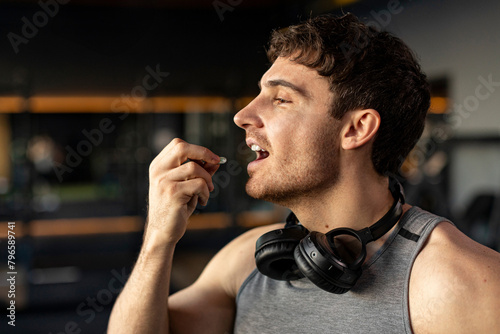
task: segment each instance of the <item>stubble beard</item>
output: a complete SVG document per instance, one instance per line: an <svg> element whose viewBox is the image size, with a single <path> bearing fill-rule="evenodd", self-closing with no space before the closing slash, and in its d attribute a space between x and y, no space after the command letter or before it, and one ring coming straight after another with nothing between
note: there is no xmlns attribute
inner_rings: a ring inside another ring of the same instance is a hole
<svg viewBox="0 0 500 334"><path fill-rule="evenodd" d="M263 200L287 207L293 207L298 203L316 198L321 198L322 194L336 184L339 177L339 165L337 152L333 151L337 148L336 142L329 142L321 135L318 141L315 145L317 149L308 153L308 157L296 155L296 157L286 158L280 160L275 157L271 157L274 163L267 171L261 171L255 175L251 175L246 185L246 190L249 196L261 200Z"/></svg>
<svg viewBox="0 0 500 334"><path fill-rule="evenodd" d="M288 173L281 173L275 177L270 176L264 180L256 180L250 177L247 183L246 188L247 193L253 198L270 202L287 207L291 207L302 201L316 198L320 198L322 194L337 182L338 178L338 169L334 166L330 166L334 169L327 171L312 171L300 177L297 175L291 175Z"/></svg>

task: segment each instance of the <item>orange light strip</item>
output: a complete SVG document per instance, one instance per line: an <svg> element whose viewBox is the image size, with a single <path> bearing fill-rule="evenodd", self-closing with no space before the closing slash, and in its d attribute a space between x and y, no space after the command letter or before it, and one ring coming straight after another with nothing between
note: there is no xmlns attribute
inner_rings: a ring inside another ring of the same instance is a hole
<svg viewBox="0 0 500 334"><path fill-rule="evenodd" d="M215 96L187 97L165 97L135 98L128 96L119 97L113 96L37 96L31 97L27 101L23 98L18 96L0 96L0 113L19 113L26 109L34 113L95 113L124 112L139 113L148 112L159 113L182 112L230 112L232 109L231 99ZM448 112L448 99L441 97L432 97L429 113L442 114ZM237 99L235 107L238 110L249 104L254 97L243 97Z"/></svg>
<svg viewBox="0 0 500 334"><path fill-rule="evenodd" d="M24 110L28 110L33 113L105 113L114 112L121 113L125 112L136 113L152 112L157 113L184 112L230 112L233 108L231 99L218 96L193 96L173 97L165 96L161 97L137 98L124 95L120 97L116 96L34 96L27 99L15 96L8 96L0 97L0 113L18 113ZM247 103L252 98L244 97L236 101L237 106Z"/></svg>
<svg viewBox="0 0 500 334"><path fill-rule="evenodd" d="M0 113L18 113L23 111L24 109L25 104L26 100L24 98L17 96L0 96Z"/></svg>
<svg viewBox="0 0 500 334"><path fill-rule="evenodd" d="M3 239L8 238L9 229L11 231L11 235L15 236L16 240L22 237L26 234L25 231L25 225L21 222L13 222L16 224L12 225L11 226L10 224L11 228L9 228L9 223L7 222L0 222L0 239Z"/></svg>
<svg viewBox="0 0 500 334"><path fill-rule="evenodd" d="M121 217L107 217L75 218L44 220L35 220L27 224L20 222L15 223L15 235L16 239L29 235L35 237L74 236L83 235L110 234L140 232L144 229L144 219L138 216L123 216ZM223 212L217 212L215 213L206 213L190 216L187 228L189 230L223 229L231 226L231 215ZM249 228L275 223L282 220L283 214L278 210L260 211L262 212L254 211L243 212L237 215L237 222L240 227ZM0 222L0 239L7 239L8 231L8 222Z"/></svg>
<svg viewBox="0 0 500 334"><path fill-rule="evenodd" d="M189 112L229 112L232 108L230 99L219 97L154 97L149 99L151 102L150 108L155 112L176 112L180 111Z"/></svg>
<svg viewBox="0 0 500 334"><path fill-rule="evenodd" d="M251 228L259 226L268 225L276 223L283 221L283 214L282 210L265 210L261 211L248 211L240 213L237 217L237 225L247 228Z"/></svg>
<svg viewBox="0 0 500 334"><path fill-rule="evenodd" d="M213 229L222 228L226 228L231 226L231 218L229 214L221 212L216 213L205 213L197 215L194 215L189 218L188 227L187 225L188 230Z"/></svg>
<svg viewBox="0 0 500 334"><path fill-rule="evenodd" d="M56 236L81 235L103 234L110 233L126 233L140 231L143 227L144 223L142 218L137 216L126 216L122 217L83 218L67 219L41 220L35 220L29 223L27 234L37 237Z"/></svg>
<svg viewBox="0 0 500 334"><path fill-rule="evenodd" d="M33 97L29 98L29 110L34 113L89 113L110 112L113 102L118 99L114 97L95 97L75 96L61 97L45 96L43 97Z"/></svg>

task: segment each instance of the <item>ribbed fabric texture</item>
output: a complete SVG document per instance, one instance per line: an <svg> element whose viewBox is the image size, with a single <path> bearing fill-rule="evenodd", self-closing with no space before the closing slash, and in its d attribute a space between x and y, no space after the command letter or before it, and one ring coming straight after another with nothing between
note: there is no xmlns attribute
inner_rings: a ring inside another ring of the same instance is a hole
<svg viewBox="0 0 500 334"><path fill-rule="evenodd" d="M362 275L353 289L346 293L339 295L326 292L318 288L306 278L293 281L279 281L271 279L254 270L242 285L237 297L237 310L234 333L256 333L260 334L293 333L301 334L310 333L354 333L367 334L412 333L408 309L408 291L411 269L417 255L433 229L440 222L448 220L425 211L417 207L412 207L404 215L383 247L364 264Z"/></svg>

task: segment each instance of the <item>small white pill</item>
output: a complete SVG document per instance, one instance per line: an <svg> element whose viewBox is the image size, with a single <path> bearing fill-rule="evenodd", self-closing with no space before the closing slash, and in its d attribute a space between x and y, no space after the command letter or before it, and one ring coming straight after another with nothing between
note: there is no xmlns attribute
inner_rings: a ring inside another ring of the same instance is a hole
<svg viewBox="0 0 500 334"><path fill-rule="evenodd" d="M227 162L227 158L226 157L222 157L221 155L219 164L221 165L226 163Z"/></svg>

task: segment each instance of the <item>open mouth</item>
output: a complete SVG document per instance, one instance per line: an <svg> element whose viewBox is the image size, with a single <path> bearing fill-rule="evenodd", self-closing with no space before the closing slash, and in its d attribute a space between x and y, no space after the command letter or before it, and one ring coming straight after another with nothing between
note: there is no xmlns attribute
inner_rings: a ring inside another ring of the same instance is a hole
<svg viewBox="0 0 500 334"><path fill-rule="evenodd" d="M256 154L256 160L262 160L268 157L270 153L260 147L259 145L253 144L252 144L250 148L251 148L252 152L253 150Z"/></svg>

